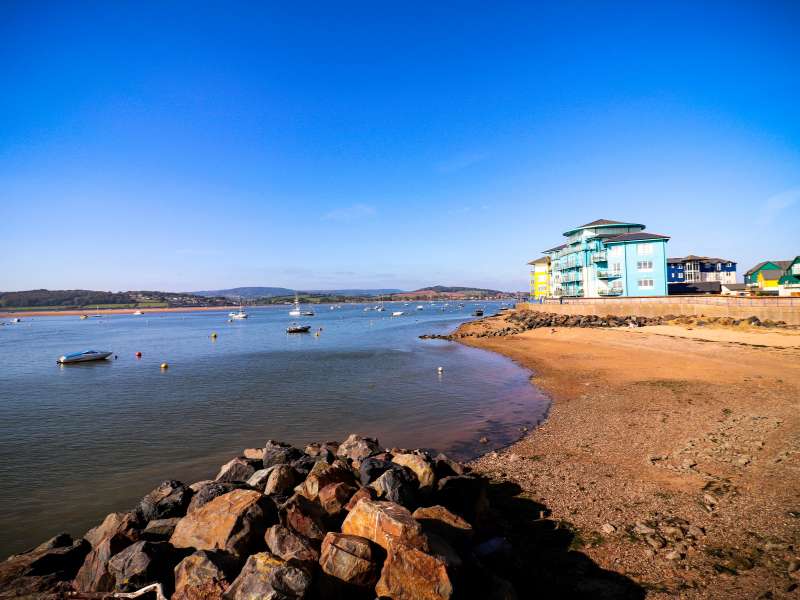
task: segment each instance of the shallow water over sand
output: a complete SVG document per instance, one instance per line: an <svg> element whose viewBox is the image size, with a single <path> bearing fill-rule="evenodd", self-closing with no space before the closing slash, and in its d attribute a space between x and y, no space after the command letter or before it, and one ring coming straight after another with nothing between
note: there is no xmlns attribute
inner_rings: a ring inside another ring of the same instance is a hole
<svg viewBox="0 0 800 600"><path fill-rule="evenodd" d="M249 320L228 323L226 313L170 313L140 316L118 315L81 321L75 316L32 318L0 328L0 555L23 550L62 530L79 535L110 511L128 509L164 478L190 482L215 476L218 466L247 447L261 446L268 437L301 445L314 440L342 440L350 431L375 436L386 446L427 447L465 459L489 448L505 445L520 435L519 426L536 424L546 411L547 401L528 381L529 373L504 357L449 342L417 339L420 333L444 333L468 318L474 306L469 303L462 309L387 305L387 312L364 312L362 306L318 307L316 317L304 319L321 335L287 335L288 307L253 308ZM115 351L118 360L60 367L54 362L62 353L91 349ZM391 310L407 310L403 317L391 318ZM491 440L487 446L477 442L484 434ZM170 364L165 372L158 367L164 360Z"/></svg>

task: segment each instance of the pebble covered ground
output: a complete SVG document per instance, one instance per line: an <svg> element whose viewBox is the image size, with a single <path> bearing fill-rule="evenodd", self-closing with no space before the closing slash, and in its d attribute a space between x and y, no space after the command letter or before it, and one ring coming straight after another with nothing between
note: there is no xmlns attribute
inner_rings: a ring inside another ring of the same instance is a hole
<svg viewBox="0 0 800 600"><path fill-rule="evenodd" d="M800 341L800 332L783 330L780 346L770 346L768 336L759 336L762 325L711 323L737 331L735 341L723 342L684 338L681 333L698 327L697 322L655 327L539 327L515 333L521 319L502 315L463 326L453 337L463 342L502 353L534 370L533 382L552 396L553 404L548 420L512 447L488 454L471 463L477 472L518 488L518 496L540 504L539 520L555 523L571 532L570 547L606 571L615 573L636 584L630 597L667 598L800 598Z"/></svg>

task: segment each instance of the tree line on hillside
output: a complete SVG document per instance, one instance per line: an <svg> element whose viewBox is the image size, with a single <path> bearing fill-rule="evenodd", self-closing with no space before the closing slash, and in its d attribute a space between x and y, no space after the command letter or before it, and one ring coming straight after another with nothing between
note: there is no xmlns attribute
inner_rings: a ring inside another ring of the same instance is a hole
<svg viewBox="0 0 800 600"><path fill-rule="evenodd" d="M135 302L127 292L109 292L85 290L49 290L41 289L35 290L0 293L0 306L5 307L68 306L81 306L105 304L130 304Z"/></svg>

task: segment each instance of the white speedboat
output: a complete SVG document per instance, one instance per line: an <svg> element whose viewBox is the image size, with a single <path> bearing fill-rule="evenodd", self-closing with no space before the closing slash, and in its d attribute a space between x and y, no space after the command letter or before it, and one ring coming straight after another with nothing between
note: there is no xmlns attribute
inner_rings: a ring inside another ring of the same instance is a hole
<svg viewBox="0 0 800 600"><path fill-rule="evenodd" d="M391 316L394 317L398 317L404 315L404 311L394 311Z"/></svg>
<svg viewBox="0 0 800 600"><path fill-rule="evenodd" d="M113 353L109 351L105 351L87 350L87 351L72 353L61 356L57 361L60 364L70 364L84 362L103 360L109 357Z"/></svg>
<svg viewBox="0 0 800 600"><path fill-rule="evenodd" d="M229 318L233 320L243 320L248 318L249 316L243 309L241 306L238 312L230 312L229 314Z"/></svg>
<svg viewBox="0 0 800 600"><path fill-rule="evenodd" d="M416 308L416 310L424 310L424 306L422 305L417 305Z"/></svg>
<svg viewBox="0 0 800 600"><path fill-rule="evenodd" d="M291 316L314 316L315 313L311 310L301 310L299 300L297 293L295 295L294 307L288 314Z"/></svg>
<svg viewBox="0 0 800 600"><path fill-rule="evenodd" d="M132 314L135 316L140 316L144 314L142 311L136 310L138 311L133 312Z"/></svg>

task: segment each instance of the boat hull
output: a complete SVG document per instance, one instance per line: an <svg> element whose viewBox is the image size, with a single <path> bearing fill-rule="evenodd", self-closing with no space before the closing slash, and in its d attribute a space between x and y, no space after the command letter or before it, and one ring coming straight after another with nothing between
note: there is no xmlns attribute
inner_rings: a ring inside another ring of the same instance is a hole
<svg viewBox="0 0 800 600"><path fill-rule="evenodd" d="M57 362L60 364L71 364L104 360L111 356L112 352L97 352L89 355L85 354L74 356L66 355L59 358Z"/></svg>

